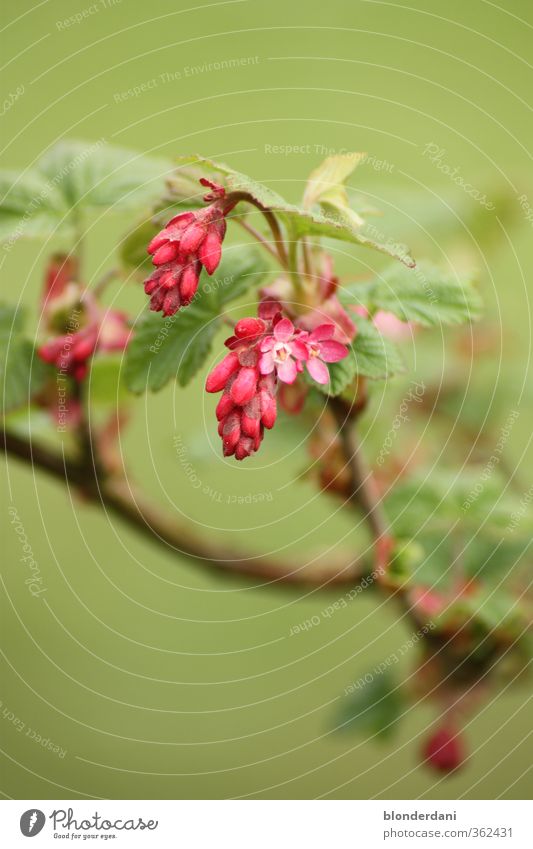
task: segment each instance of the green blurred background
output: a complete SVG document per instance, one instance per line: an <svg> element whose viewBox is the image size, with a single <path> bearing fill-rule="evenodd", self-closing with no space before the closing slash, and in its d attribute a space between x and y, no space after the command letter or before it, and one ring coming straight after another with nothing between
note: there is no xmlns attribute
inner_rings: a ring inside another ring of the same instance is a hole
<svg viewBox="0 0 533 849"><path fill-rule="evenodd" d="M530 306L528 301L532 232L517 198L525 192L533 201L530 143L533 136L531 47L533 11L529 0L507 0L502 8L485 0L396 3L331 0L328 4L249 0L208 4L130 0L6 2L3 13L4 97L23 85L25 91L1 117L3 167L24 168L61 137L99 140L167 156L195 152L224 160L296 201L311 169L329 152L364 149L376 157L351 181L386 212L381 226L424 255L479 269L488 313L471 357L457 356L463 337L450 331L405 347L416 378L439 382L446 373L465 384L461 416L476 428L501 427L512 408L523 412L505 449L508 462L530 479ZM435 715L429 706L407 711L397 737L385 743L329 733L338 698L347 685L398 648L411 633L393 604L365 595L306 633L289 637L291 627L317 614L343 594L337 591L275 589L214 574L145 539L36 472L9 460L2 513L15 506L43 573L48 592L33 599L24 584L18 539L7 521L2 568L2 706L3 794L16 798L315 798L527 798L533 791L527 737L532 723L525 686L491 696L467 729L472 756L462 772L443 781L419 765L419 747ZM238 466L220 459L210 399L203 398L201 377L184 391L173 387L137 404L137 414L122 441L134 475L166 510L176 510L201 532L258 552L302 559L317 551L347 556L369 543L364 531L333 501L316 495L310 481L297 479L306 462L297 428L285 419L255 459ZM47 252L62 245L21 242L3 259L2 298L26 302L36 323L36 302ZM445 468L471 449L457 441L454 417L447 425L415 423L399 440ZM105 214L92 222L88 240L88 282L110 266L115 243L132 222ZM383 441L410 377L377 389L365 424L370 447ZM495 203L493 212L485 211L423 153L429 143L445 149L442 160ZM362 274L374 258L343 245L334 248L338 267L349 274ZM146 303L140 285L131 283L120 289L116 300L138 315ZM61 758L25 735L30 727L66 751ZM190 479L175 449L179 436L197 478ZM263 503L227 504L238 494L264 495ZM406 655L398 672L408 675L414 659ZM87 16L67 27L64 20L85 10ZM127 90L156 81L137 96ZM288 155L274 146L303 148Z"/></svg>

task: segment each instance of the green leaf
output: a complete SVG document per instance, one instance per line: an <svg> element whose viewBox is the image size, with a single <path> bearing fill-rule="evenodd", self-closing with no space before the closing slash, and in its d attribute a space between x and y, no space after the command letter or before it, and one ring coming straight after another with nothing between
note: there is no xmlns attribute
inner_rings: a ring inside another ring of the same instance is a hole
<svg viewBox="0 0 533 849"><path fill-rule="evenodd" d="M104 405L118 405L124 402L127 396L124 384L124 357L120 354L100 355L93 358L89 375L86 385L88 397L91 404Z"/></svg>
<svg viewBox="0 0 533 849"><path fill-rule="evenodd" d="M310 175L304 195L303 203L304 209L311 209L318 205L323 213L333 216L351 228L360 228L364 220L350 207L348 195L344 183L360 162L365 159L366 153L346 153L326 158Z"/></svg>
<svg viewBox="0 0 533 849"><path fill-rule="evenodd" d="M195 305L191 305L172 316L163 319L159 314L147 313L137 326L126 353L125 376L126 384L132 392L139 394L148 389L158 392L171 378L176 378L182 386L186 385L202 365L210 349L213 337L218 326L216 313L206 311Z"/></svg>
<svg viewBox="0 0 533 849"><path fill-rule="evenodd" d="M50 373L50 369L36 356L33 344L21 334L23 319L21 311L9 306L0 306L0 377L1 413L4 415L13 410L29 404L32 397L42 388L47 377Z"/></svg>
<svg viewBox="0 0 533 849"><path fill-rule="evenodd" d="M420 263L413 270L394 265L365 285L358 284L343 289L339 295L344 303L363 303L374 310L378 309L392 313L403 321L412 321L426 327L472 322L480 317L482 305L481 297L470 279L462 280L427 263Z"/></svg>
<svg viewBox="0 0 533 849"><path fill-rule="evenodd" d="M151 220L140 223L133 231L132 230L123 241L120 248L119 255L122 266L129 272L134 272L147 277L153 269L152 258L147 252L147 247L150 242L160 230L162 226L157 225Z"/></svg>
<svg viewBox="0 0 533 849"><path fill-rule="evenodd" d="M360 678L347 688L348 693L343 699L337 714L335 730L339 732L356 731L369 736L376 735L383 738L389 737L395 730L403 709L404 699L399 688L395 683L394 677L389 669L382 671L378 668Z"/></svg>
<svg viewBox="0 0 533 849"><path fill-rule="evenodd" d="M159 197L162 191L166 172L173 167L169 161L140 154L127 149L110 145L101 141L91 142L69 140L58 143L37 162L37 171L59 189L70 207L78 205L88 208L93 207L111 206L117 210L138 205L144 205Z"/></svg>
<svg viewBox="0 0 533 849"><path fill-rule="evenodd" d="M150 204L163 193L165 176L172 168L172 163L167 160L146 156L101 142L60 141L38 161L33 169L23 174L10 171L0 172L0 240L13 241L21 237L46 237L53 234L69 232L73 225L72 210L77 217L83 210L108 206L117 211Z"/></svg>
<svg viewBox="0 0 533 849"><path fill-rule="evenodd" d="M42 176L33 172L21 173L13 171L0 171L0 240L12 243L23 237L46 237L62 229L69 228L67 223L59 224L68 212L68 208L59 190Z"/></svg>
<svg viewBox="0 0 533 849"><path fill-rule="evenodd" d="M275 213L290 231L292 239L307 235L327 237L357 244L374 249L393 257L410 266L415 264L413 259L398 245L392 242L385 244L375 241L371 238L360 233L359 228L336 215L326 215L322 213L313 213L288 202L270 188L227 166L199 156L178 157L179 173L183 173L193 179L207 176L224 185L228 192L242 192L249 195L259 204Z"/></svg>
<svg viewBox="0 0 533 849"><path fill-rule="evenodd" d="M200 284L201 296L208 298L213 305L213 309L218 312L224 308L227 304L241 297L252 287L257 288L262 282L268 270L268 265L262 253L255 248L246 246L234 246L230 245L225 248L223 257L219 266L213 276L209 277L204 270Z"/></svg>
<svg viewBox="0 0 533 849"><path fill-rule="evenodd" d="M374 379L386 378L405 371L405 367L397 347L379 332L371 320L358 316L352 316L357 326L357 334L351 348L357 374Z"/></svg>

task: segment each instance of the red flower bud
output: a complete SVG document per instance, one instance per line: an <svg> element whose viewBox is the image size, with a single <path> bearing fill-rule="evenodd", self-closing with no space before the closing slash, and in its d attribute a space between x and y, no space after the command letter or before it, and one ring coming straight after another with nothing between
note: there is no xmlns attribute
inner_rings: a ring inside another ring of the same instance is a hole
<svg viewBox="0 0 533 849"><path fill-rule="evenodd" d="M450 772L460 767L465 759L465 755L461 739L458 732L454 732L452 728L442 727L431 736L426 743L423 749L423 759L437 770L446 773Z"/></svg>
<svg viewBox="0 0 533 849"><path fill-rule="evenodd" d="M207 377L206 386L206 391L212 393L221 391L226 385L230 376L236 372L240 367L238 356L235 352L231 352L218 364L214 368Z"/></svg>
<svg viewBox="0 0 533 849"><path fill-rule="evenodd" d="M230 394L233 401L240 406L247 404L253 397L255 393L257 384L258 373L255 368L245 367L240 369L238 374L230 389Z"/></svg>
<svg viewBox="0 0 533 849"><path fill-rule="evenodd" d="M215 229L210 229L208 233L199 248L199 259L206 269L208 274L213 274L219 264L221 257L221 252L222 238Z"/></svg>
<svg viewBox="0 0 533 849"><path fill-rule="evenodd" d="M234 205L225 198L225 190L216 184L207 182L212 191L205 198L213 202L203 209L180 214L171 219L163 230L152 239L147 249L150 254L156 269L145 283L145 292L150 295L150 309L157 311L161 310L167 315L174 314L180 307L189 304L196 292L202 265L210 275L215 271L220 261L222 243L226 230L225 217ZM163 294L161 288L170 289L172 297Z"/></svg>
<svg viewBox="0 0 533 849"><path fill-rule="evenodd" d="M245 318L238 321L237 322L234 329L235 334L239 339L248 338L254 338L264 333L266 329L266 324L261 318Z"/></svg>

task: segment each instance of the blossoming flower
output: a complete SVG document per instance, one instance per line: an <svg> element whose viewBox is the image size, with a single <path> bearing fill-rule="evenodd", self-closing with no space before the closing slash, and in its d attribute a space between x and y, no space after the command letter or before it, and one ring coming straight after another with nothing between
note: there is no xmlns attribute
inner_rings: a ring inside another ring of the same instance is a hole
<svg viewBox="0 0 533 849"><path fill-rule="evenodd" d="M290 384L294 383L298 374L302 369L302 362L308 359L308 349L301 339L303 334L297 330L289 319L285 318L275 324L272 335L267 337L261 342L260 347L262 354L259 365L261 373L267 375L275 371L278 378L285 383Z"/></svg>
<svg viewBox="0 0 533 849"><path fill-rule="evenodd" d="M326 363L333 363L339 361L348 355L348 347L332 339L335 329L334 324L321 324L310 333L306 335L304 341L308 354L306 365L308 372L315 381L321 384L329 383L329 372Z"/></svg>
<svg viewBox="0 0 533 849"><path fill-rule="evenodd" d="M236 203L227 200L224 188L202 177L199 183L210 188L211 192L204 197L204 201L211 201L210 205L200 210L182 213L171 219L163 230L150 241L148 249L156 269L144 284L146 294L150 295L150 310L161 311L167 316L175 314L179 308L190 303L197 291L202 265L211 276L220 263L222 242L226 231L225 217Z"/></svg>
<svg viewBox="0 0 533 849"><path fill-rule="evenodd" d="M67 259L55 256L49 265L45 275L43 315L49 339L38 348L38 354L43 361L54 365L63 373L72 377L80 383L88 373L88 362L97 349L102 351L125 350L130 336L126 313L102 308L97 302L92 292L85 290L71 279L75 267L68 264Z"/></svg>
<svg viewBox="0 0 533 849"><path fill-rule="evenodd" d="M223 392L216 409L224 456L234 455L240 461L259 449L265 429L273 428L277 415L276 394L279 382L292 386L311 356L317 360L321 357L328 362L335 362L347 354L346 347L332 340L334 325L323 325L311 334L295 327L292 321L282 315L280 302L270 298L259 303L258 318L243 318L235 324L234 335L224 342L230 351L222 361L215 366L207 377L206 392ZM330 378L326 367L321 363L314 371L324 383ZM305 398L305 389L301 398L300 410ZM327 375L324 382L322 368Z"/></svg>
<svg viewBox="0 0 533 849"><path fill-rule="evenodd" d="M206 391L213 393L223 391L215 412L219 423L218 431L222 440L224 456L234 456L238 460L242 460L258 450L262 441L265 428L272 429L277 418L276 389L276 379L274 374L262 375L259 367L260 343L266 332L271 331L274 321L280 321L280 305L271 301L260 305L258 318L246 318L236 322L234 335L225 341L230 352L209 374L206 383Z"/></svg>

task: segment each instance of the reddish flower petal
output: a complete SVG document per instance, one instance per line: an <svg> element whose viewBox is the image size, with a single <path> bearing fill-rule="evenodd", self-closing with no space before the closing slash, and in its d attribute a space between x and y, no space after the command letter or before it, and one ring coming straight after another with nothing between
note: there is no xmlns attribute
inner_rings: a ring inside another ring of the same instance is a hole
<svg viewBox="0 0 533 849"><path fill-rule="evenodd" d="M290 344L291 351L294 357L295 357L299 360L307 360L309 355L308 350L304 342L299 339L294 339Z"/></svg>
<svg viewBox="0 0 533 849"><path fill-rule="evenodd" d="M274 336L276 341L283 342L287 342L293 336L294 332L294 326L292 322L288 319L284 318L277 323L274 328Z"/></svg>
<svg viewBox="0 0 533 849"><path fill-rule="evenodd" d="M331 339L333 337L335 330L334 324L322 324L315 328L311 333L309 337L309 341L319 341Z"/></svg>
<svg viewBox="0 0 533 849"><path fill-rule="evenodd" d="M313 379L318 383L325 384L329 382L329 373L326 365L316 357L311 357L306 363L308 371Z"/></svg>
<svg viewBox="0 0 533 849"><path fill-rule="evenodd" d="M344 345L333 340L327 340L320 343L320 357L324 362L331 363L339 361L348 355L348 348Z"/></svg>
<svg viewBox="0 0 533 849"><path fill-rule="evenodd" d="M262 375L267 375L273 372L274 368L274 362L273 358L272 353L267 351L261 357L259 363L259 368Z"/></svg>
<svg viewBox="0 0 533 849"><path fill-rule="evenodd" d="M288 384L292 384L296 380L297 374L297 370L295 362L292 357L288 357L285 361L277 366L277 374L280 380Z"/></svg>
<svg viewBox="0 0 533 849"><path fill-rule="evenodd" d="M275 343L275 340L273 336L269 336L262 340L260 344L260 350L263 352L271 351Z"/></svg>

